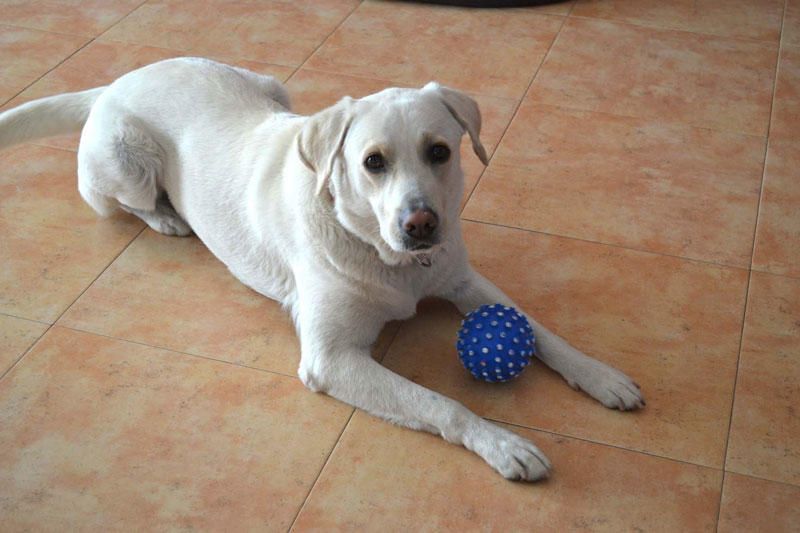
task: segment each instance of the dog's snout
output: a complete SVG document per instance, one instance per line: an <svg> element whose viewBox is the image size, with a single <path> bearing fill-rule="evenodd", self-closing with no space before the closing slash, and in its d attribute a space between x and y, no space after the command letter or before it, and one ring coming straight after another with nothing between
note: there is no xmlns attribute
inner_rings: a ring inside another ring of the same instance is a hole
<svg viewBox="0 0 800 533"><path fill-rule="evenodd" d="M434 233L438 226L438 217L431 209L424 207L406 211L401 219L401 226L407 236L420 240L425 240L430 238Z"/></svg>

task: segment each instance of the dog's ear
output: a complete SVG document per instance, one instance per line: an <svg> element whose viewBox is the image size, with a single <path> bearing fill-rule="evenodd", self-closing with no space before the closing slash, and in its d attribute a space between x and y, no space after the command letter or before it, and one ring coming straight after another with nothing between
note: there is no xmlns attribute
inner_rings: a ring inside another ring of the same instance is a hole
<svg viewBox="0 0 800 533"><path fill-rule="evenodd" d="M343 147L347 133L353 118L353 98L345 97L336 104L308 118L298 137L297 146L300 158L308 168L317 175L316 194L321 192L331 177L336 159L339 155Z"/></svg>
<svg viewBox="0 0 800 533"><path fill-rule="evenodd" d="M479 137L481 126L481 117L479 108L477 102L467 95L457 90L442 86L435 82L430 82L423 87L422 91L432 91L436 93L455 119L469 135L471 140L473 149L476 154L484 165L488 165L488 157Z"/></svg>

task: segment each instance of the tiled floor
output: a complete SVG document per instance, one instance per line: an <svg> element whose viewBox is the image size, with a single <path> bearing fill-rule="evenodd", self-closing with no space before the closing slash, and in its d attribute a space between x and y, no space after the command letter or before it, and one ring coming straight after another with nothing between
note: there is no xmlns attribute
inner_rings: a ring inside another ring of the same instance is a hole
<svg viewBox="0 0 800 533"><path fill-rule="evenodd" d="M298 111L311 114L346 94L358 97L390 85L420 85L432 79L469 91L479 102L484 114L483 138L492 160L485 170L465 145L464 232L474 263L529 311L580 348L628 372L643 386L649 405L635 414L610 411L570 388L540 364L513 384L492 386L473 381L457 362L453 342L459 318L450 304L424 302L416 319L387 326L373 352L385 365L535 440L556 464L551 480L534 485L506 482L472 454L432 436L396 428L327 397L306 391L296 377L299 347L289 320L277 305L240 285L198 240L163 237L127 215L101 220L80 200L75 187L75 135L11 148L0 155L0 530L269 530L797 531L800 523L800 23L800 0L577 0L522 10L473 10L388 1L328 0L237 2L220 0L44 1L0 0L0 106L8 107L48 94L106 84L126 71L159 59L188 54L214 57L286 80Z"/></svg>

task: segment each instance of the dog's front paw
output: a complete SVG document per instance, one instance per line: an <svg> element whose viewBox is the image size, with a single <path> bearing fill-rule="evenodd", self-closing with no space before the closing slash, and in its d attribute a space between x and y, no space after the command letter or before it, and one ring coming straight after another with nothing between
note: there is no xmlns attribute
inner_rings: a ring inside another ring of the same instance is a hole
<svg viewBox="0 0 800 533"><path fill-rule="evenodd" d="M567 380L570 385L577 390L582 390L609 408L623 410L631 410L644 407L646 403L638 385L624 373L596 360L587 360L586 367L577 378Z"/></svg>
<svg viewBox="0 0 800 533"><path fill-rule="evenodd" d="M512 480L536 481L548 477L551 464L541 451L531 442L513 433L488 422L481 420L465 440L466 447L474 451L505 478Z"/></svg>

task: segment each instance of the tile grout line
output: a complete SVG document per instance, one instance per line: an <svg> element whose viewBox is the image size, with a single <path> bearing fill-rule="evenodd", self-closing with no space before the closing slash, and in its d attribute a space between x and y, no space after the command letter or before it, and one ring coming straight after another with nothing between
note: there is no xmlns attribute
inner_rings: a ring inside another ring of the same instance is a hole
<svg viewBox="0 0 800 533"><path fill-rule="evenodd" d="M101 37L114 27L121 23L126 19L132 14L137 11L143 6L149 2L149 0L142 0L139 4L123 16L107 27L98 32L98 34L93 39L97 39Z"/></svg>
<svg viewBox="0 0 800 533"><path fill-rule="evenodd" d="M66 57L57 64L45 72L11 97L0 103L0 108L10 102L61 65L91 44L98 38L125 19L149 0L144 0L108 27L100 31L81 46ZM62 35L67 35L85 38L87 36L68 34L59 34ZM27 28L23 27L23 29L33 29ZM40 32L45 30L36 30ZM50 33L58 33L56 32L47 32Z"/></svg>
<svg viewBox="0 0 800 533"><path fill-rule="evenodd" d="M545 433L553 436L576 440L590 444L606 447L636 454L644 455L652 458L665 460L682 464L689 466L713 470L719 472L723 472L722 468L707 465L694 462L688 460L675 458L649 451L636 449L601 441L566 433L560 433L556 431L537 427L527 426L494 418L485 417L485 420L495 423L511 426L519 429Z"/></svg>
<svg viewBox="0 0 800 533"><path fill-rule="evenodd" d="M761 208L763 200L765 179L771 139L769 135L773 118L775 111L775 100L778 83L778 77L780 73L780 63L783 47L781 46L778 50L776 61L769 118L767 126L767 134L764 149L764 155L762 163L762 175L759 187L758 203L756 210L756 219L753 231L753 239L749 267L750 271L754 270L754 260L759 224L762 215ZM784 7L784 18L788 0L785 0ZM782 19L781 36L783 32L783 21Z"/></svg>
<svg viewBox="0 0 800 533"><path fill-rule="evenodd" d="M66 62L95 41L96 37L92 37L83 44L52 67L24 87L19 91L0 103L0 107L4 106L10 102L28 89L33 85L41 80L46 76Z"/></svg>
<svg viewBox="0 0 800 533"><path fill-rule="evenodd" d="M740 340L737 352L736 365L736 369L732 386L732 392L728 422L728 429L723 450L723 456L722 477L720 481L720 491L717 509L717 518L716 522L718 530L722 506L722 500L725 482L727 463L728 450L732 426L736 392L738 381L739 369L746 326L747 313L750 302L750 289L752 277L752 271L749 271L746 286L744 308L742 314L742 324L740 332Z"/></svg>
<svg viewBox="0 0 800 533"><path fill-rule="evenodd" d="M408 82L398 79L394 80L385 78L378 76L368 76L361 74L357 74L346 72L337 71L334 69L315 67L306 67L305 71L351 78L355 78L361 80L378 81L387 84L387 87L391 86L405 88L414 88L408 86L413 85L417 86L421 83L426 82ZM464 92L472 96L503 100L515 102L518 98L484 92L468 90ZM305 67L305 64L297 68ZM547 15L552 17L554 15Z"/></svg>
<svg viewBox="0 0 800 533"><path fill-rule="evenodd" d="M56 325L58 321L97 280L129 247L142 233L147 227L145 224L130 240L86 286L81 291L63 310L47 328L23 353L8 369L0 374L0 382L15 368L19 365L34 346Z"/></svg>
<svg viewBox="0 0 800 533"><path fill-rule="evenodd" d="M21 316L2 311L0 311L0 316L16 319L27 321L43 325L50 326L52 323L42 320L38 319L34 319Z"/></svg>
<svg viewBox="0 0 800 533"><path fill-rule="evenodd" d="M565 239L592 244L640 253L665 257L721 268L731 269L746 272L751 270L746 266L738 266L706 260L653 251L640 248L636 248L627 246L566 235L525 228L480 220L465 217L461 217L462 221L525 232L540 235ZM789 277L776 274L772 274L781 277Z"/></svg>
<svg viewBox="0 0 800 533"><path fill-rule="evenodd" d="M296 67L292 73L288 76L283 84L287 84L308 62L317 52L321 48L328 42L331 38L350 18L357 9L362 6L365 0L360 0L353 8L334 28L310 54L305 59L300 65Z"/></svg>
<svg viewBox="0 0 800 533"><path fill-rule="evenodd" d="M305 507L324 470L327 466L333 454L340 445L342 437L349 425L358 408L350 406L352 407L351 413L347 421L343 427L333 446L327 456L318 474L314 480L287 531L287 533L291 532Z"/></svg>
<svg viewBox="0 0 800 533"><path fill-rule="evenodd" d="M780 485L797 489L800 489L800 484L790 482L767 478L751 474L739 472L732 470L727 471L723 471L723 474L735 474L735 475L766 482Z"/></svg>
<svg viewBox="0 0 800 533"><path fill-rule="evenodd" d="M554 108L567 111L606 116L630 120L634 120L646 122L657 122L658 124L673 128L681 127L724 135L743 137L764 140L767 138L767 133L760 134L754 133L748 133L740 130L696 124L689 122L664 117L624 114L617 112L590 109L586 107L580 107L576 105L570 105L566 103L553 103L542 100L533 100L530 105ZM520 168L527 168L522 164L499 163L505 166Z"/></svg>
<svg viewBox="0 0 800 533"><path fill-rule="evenodd" d="M46 33L75 37L90 38L90 36L85 34L65 32L43 29L16 23L4 21L5 22L0 22L0 26L5 26L22 29ZM91 39L95 39L126 18L132 13L150 0L142 0L141 2L108 26L100 29L96 33Z"/></svg>
<svg viewBox="0 0 800 533"><path fill-rule="evenodd" d="M693 35L706 38L713 38L729 40L746 43L769 45L779 44L780 38L777 42L752 38L744 37L729 36L698 31L649 25L627 21L619 19L603 18L580 15L572 15L572 8L568 16L574 20L578 20L602 22L650 30L665 32L670 32Z"/></svg>
<svg viewBox="0 0 800 533"><path fill-rule="evenodd" d="M567 16L562 16L561 25L552 40L540 62L534 70L528 84L520 97L508 123L498 139L488 163L484 169L470 192L461 209L460 213L463 213L481 182L486 170L491 164L510 128L514 121L517 117L520 109L542 67L544 66L564 27L568 18L569 12Z"/></svg>
<svg viewBox="0 0 800 533"><path fill-rule="evenodd" d="M291 531L298 519L323 473L333 454L340 444L343 435L350 423L358 408L351 406L352 410L350 416L340 432L340 434L310 487L308 492L297 512L290 526L287 530L287 533ZM400 323L379 360L378 363L382 365L385 358L393 344L399 335L404 323Z"/></svg>
<svg viewBox="0 0 800 533"><path fill-rule="evenodd" d="M756 210L756 218L753 229L751 253L745 295L745 303L742 315L742 324L736 362L736 372L734 377L728 424L728 429L724 448L722 478L720 484L720 494L718 503L716 527L719 531L719 524L722 508L722 502L727 466L728 450L730 442L740 366L746 328L746 322L751 301L750 291L753 275L753 262L756 245L759 220L761 216L761 208L764 190L764 183L767 170L767 160L769 152L771 124L775 110L775 97L777 88L784 27L788 0L784 0L776 59L769 118L767 126L767 137L765 142L761 181L759 188L759 198Z"/></svg>
<svg viewBox="0 0 800 533"><path fill-rule="evenodd" d="M0 374L0 381L2 381L26 356L50 330L54 327L57 322L72 306L130 245L145 230L145 225L122 249L117 255L116 254L103 269L58 316L52 323L42 322L37 320L33 321L49 325L8 368ZM18 92L0 104L5 105L24 92L33 85L42 79L95 41L98 37L123 20L147 2L148 0L143 1L107 28L88 40L82 45L50 69L45 72ZM63 150L68 151L75 153L71 150Z"/></svg>
<svg viewBox="0 0 800 533"><path fill-rule="evenodd" d="M216 358L211 356L184 351L169 347L155 344L151 344L144 342L106 334L77 327L54 323L53 326L77 332L100 337L116 341L133 344L144 347L164 351L189 357L197 358L255 371L272 374L293 379L299 380L298 376L284 373L276 370L272 370L248 365L228 360Z"/></svg>

